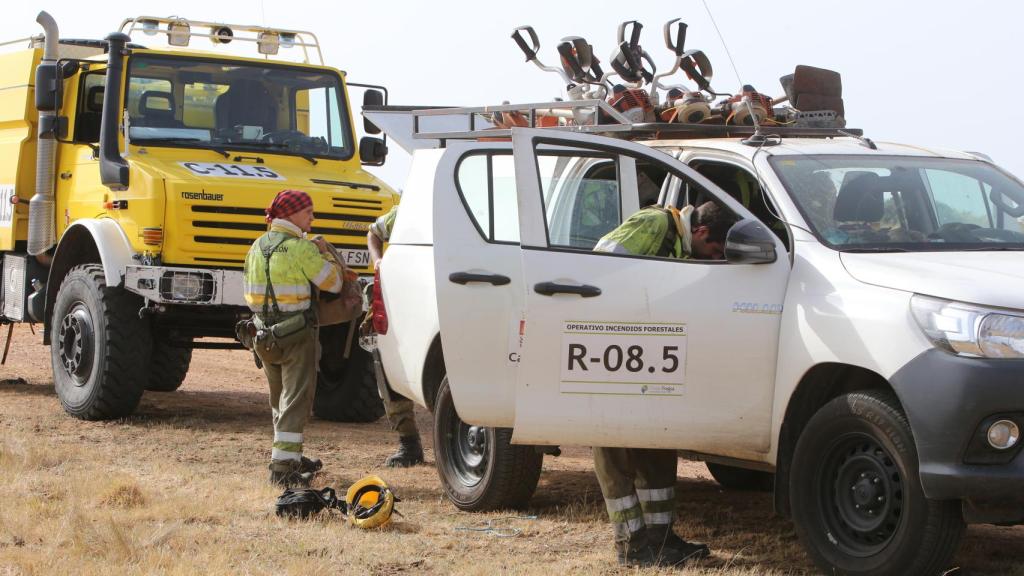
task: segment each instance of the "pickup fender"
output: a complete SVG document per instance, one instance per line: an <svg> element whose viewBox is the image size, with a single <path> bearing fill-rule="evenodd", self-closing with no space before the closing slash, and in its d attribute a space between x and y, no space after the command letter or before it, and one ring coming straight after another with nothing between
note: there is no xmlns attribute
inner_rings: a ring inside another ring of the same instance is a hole
<svg viewBox="0 0 1024 576"><path fill-rule="evenodd" d="M115 220L105 219L83 219L75 221L63 233L53 256L46 286L46 311L44 325L44 344L49 344L51 323L50 312L55 302L58 289L65 276L73 267L86 263L100 263L103 267L107 286L119 286L122 282L125 267L133 262L134 252L123 230Z"/></svg>

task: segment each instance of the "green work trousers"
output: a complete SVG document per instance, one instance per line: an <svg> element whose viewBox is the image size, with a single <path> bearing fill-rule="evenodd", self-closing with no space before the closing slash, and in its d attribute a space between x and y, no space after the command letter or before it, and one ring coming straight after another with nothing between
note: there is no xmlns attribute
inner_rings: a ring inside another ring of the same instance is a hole
<svg viewBox="0 0 1024 576"><path fill-rule="evenodd" d="M419 435L418 429L414 417L414 402L409 399L388 389L389 393L383 398L386 412L390 424L393 430L397 432L402 437L410 437Z"/></svg>
<svg viewBox="0 0 1024 576"><path fill-rule="evenodd" d="M614 530L616 545L631 543L646 537L646 528L659 531L669 529L674 519L675 501L674 487L676 480L677 455L676 450L593 447L595 470Z"/></svg>
<svg viewBox="0 0 1024 576"><path fill-rule="evenodd" d="M274 431L271 461L300 460L302 455L303 437L304 428L309 419L316 389L317 357L317 329L310 327L307 335L295 342L283 347L273 343L256 345L255 349L262 363L269 385Z"/></svg>

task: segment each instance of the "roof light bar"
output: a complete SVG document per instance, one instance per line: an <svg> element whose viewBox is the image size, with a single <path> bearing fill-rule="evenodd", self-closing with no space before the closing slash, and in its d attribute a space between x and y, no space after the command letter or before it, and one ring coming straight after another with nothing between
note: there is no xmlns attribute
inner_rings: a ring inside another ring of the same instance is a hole
<svg viewBox="0 0 1024 576"><path fill-rule="evenodd" d="M318 38L312 32L297 30L280 29L263 26L219 23L193 20L177 17L139 16L122 21L119 31L130 35L135 32L141 32L148 36L163 34L167 36L169 45L181 47L187 46L192 38L208 38L215 44L227 44L235 41L255 44L259 54L266 57L278 54L280 48L302 47L301 61L305 63L325 64Z"/></svg>

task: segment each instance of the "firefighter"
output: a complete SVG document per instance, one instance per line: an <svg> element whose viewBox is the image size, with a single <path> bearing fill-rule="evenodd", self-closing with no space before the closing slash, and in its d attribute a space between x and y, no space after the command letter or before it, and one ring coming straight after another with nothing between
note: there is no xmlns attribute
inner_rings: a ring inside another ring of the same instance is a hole
<svg viewBox="0 0 1024 576"><path fill-rule="evenodd" d="M322 291L339 293L343 285L342 271L337 264L323 256L327 251L326 241L318 237L312 241L305 239L314 218L312 201L307 193L297 190L284 190L279 192L266 212L269 230L254 242L247 255L244 270L244 295L258 329L254 349L262 363L269 384L274 430L270 467L270 483L286 486L307 486L314 473L321 468L321 462L303 457L303 431L309 417L315 393L318 349L317 331L311 284Z"/></svg>
<svg viewBox="0 0 1024 576"><path fill-rule="evenodd" d="M385 460L387 467L410 467L424 462L424 456L420 437L414 416L414 403L410 400L389 390L382 394L386 413L393 430L399 434L399 449ZM375 269L383 255L383 244L389 241L398 212L397 203L391 210L380 217L370 226L367 239L370 256Z"/></svg>
<svg viewBox="0 0 1024 576"><path fill-rule="evenodd" d="M705 544L687 542L674 533L672 526L674 519L677 454L676 450L594 447L595 470L613 528L618 563L628 566L672 566L709 556L709 550ZM736 219L713 202L707 202L696 208L689 206L680 211L653 206L640 210L600 240L593 250L613 253L678 258L723 259L725 235Z"/></svg>

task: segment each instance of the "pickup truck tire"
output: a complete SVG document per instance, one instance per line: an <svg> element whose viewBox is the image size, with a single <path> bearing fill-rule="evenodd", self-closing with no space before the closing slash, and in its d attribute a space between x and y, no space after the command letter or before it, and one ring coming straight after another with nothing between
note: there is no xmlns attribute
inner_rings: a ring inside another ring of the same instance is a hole
<svg viewBox="0 0 1024 576"><path fill-rule="evenodd" d="M320 327L321 355L313 411L315 416L325 420L341 422L367 423L376 421L384 415L385 409L377 386L372 356L353 341L348 359L344 359L344 348L348 339L349 323Z"/></svg>
<svg viewBox="0 0 1024 576"><path fill-rule="evenodd" d="M445 493L457 508L466 511L487 511L525 507L536 490L544 456L532 446L511 445L512 429L476 427L462 422L455 409L447 377L444 377L438 391L434 408L434 451L437 470Z"/></svg>
<svg viewBox="0 0 1024 576"><path fill-rule="evenodd" d="M68 414L84 420L105 420L127 416L135 410L143 393L152 347L149 325L137 315L144 302L141 298L121 288L107 286L102 265L87 264L74 267L63 280L57 294L52 315L51 358L55 388L62 405Z"/></svg>
<svg viewBox="0 0 1024 576"><path fill-rule="evenodd" d="M810 420L797 442L791 471L790 496L796 532L814 561L825 573L851 575L913 574L927 575L940 573L951 561L965 528L959 501L932 501L925 497L921 485L915 444L908 421L895 396L888 392L867 391L842 395L822 407Z"/></svg>
<svg viewBox="0 0 1024 576"><path fill-rule="evenodd" d="M715 463L707 462L706 466L713 477L723 488L734 490L771 492L774 484L774 475L768 472L746 469L738 467Z"/></svg>
<svg viewBox="0 0 1024 576"><path fill-rule="evenodd" d="M168 342L154 338L149 377L146 387L146 391L167 392L176 391L182 384L187 374L192 356L192 348L171 347Z"/></svg>

